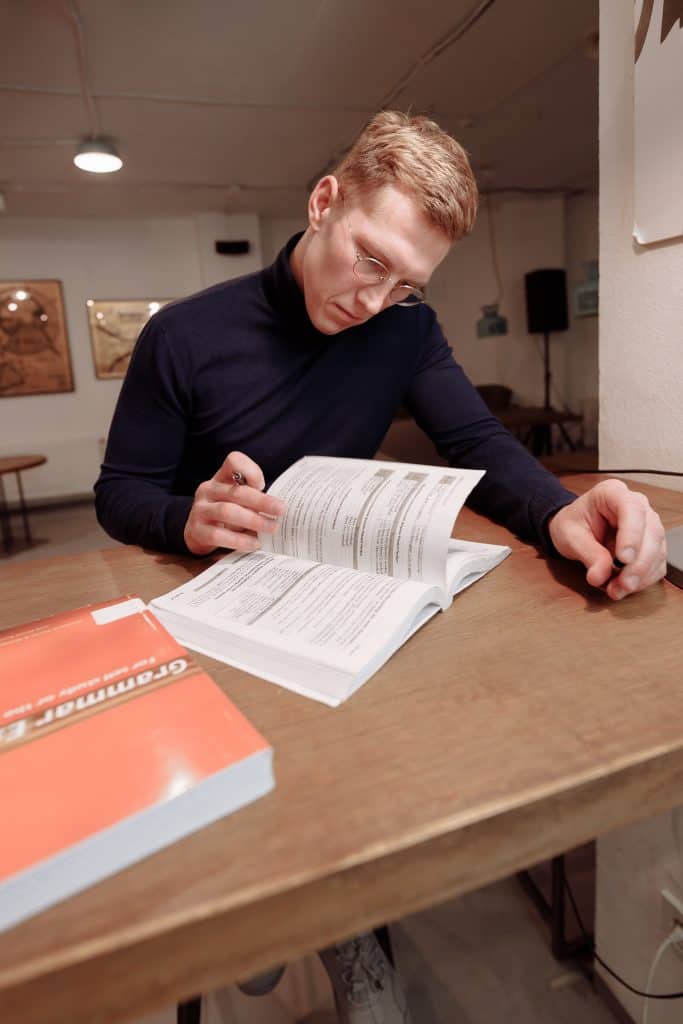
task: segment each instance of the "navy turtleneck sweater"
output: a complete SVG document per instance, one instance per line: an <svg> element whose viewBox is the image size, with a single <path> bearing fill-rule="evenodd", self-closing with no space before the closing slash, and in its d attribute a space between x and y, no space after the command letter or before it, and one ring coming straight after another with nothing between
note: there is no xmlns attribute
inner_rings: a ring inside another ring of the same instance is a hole
<svg viewBox="0 0 683 1024"><path fill-rule="evenodd" d="M406 406L451 465L487 470L468 503L525 539L550 547L545 524L547 517L574 498L495 419L453 358L432 310L424 304L411 308L391 307L365 323L329 337L317 331L308 317L302 294L292 274L289 256L300 235L293 237L273 265L260 272L224 283L165 307L149 321L137 342L114 414L101 473L95 487L98 520L113 538L159 550L187 553L182 534L197 485L213 476L231 450L242 450L261 466L268 484L301 456L312 454L372 458L400 405Z"/></svg>

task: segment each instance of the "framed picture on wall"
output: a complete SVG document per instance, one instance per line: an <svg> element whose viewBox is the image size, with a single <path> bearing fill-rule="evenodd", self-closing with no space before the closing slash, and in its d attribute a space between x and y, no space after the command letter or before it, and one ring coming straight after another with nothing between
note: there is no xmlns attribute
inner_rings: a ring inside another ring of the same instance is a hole
<svg viewBox="0 0 683 1024"><path fill-rule="evenodd" d="M103 299L87 299L87 305L90 334L96 377L100 379L115 379L124 378L135 343L140 332L151 316L172 299L129 299L125 300Z"/></svg>
<svg viewBox="0 0 683 1024"><path fill-rule="evenodd" d="M58 280L14 280L0 282L0 397L4 397L71 392L74 387L61 284Z"/></svg>

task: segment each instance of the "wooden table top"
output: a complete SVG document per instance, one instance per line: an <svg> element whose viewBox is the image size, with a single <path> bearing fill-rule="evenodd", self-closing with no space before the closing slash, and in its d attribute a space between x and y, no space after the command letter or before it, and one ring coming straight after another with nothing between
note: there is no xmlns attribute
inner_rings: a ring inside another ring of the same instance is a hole
<svg viewBox="0 0 683 1024"><path fill-rule="evenodd" d="M0 475L10 473L17 472L43 464L48 460L45 455L20 455L0 457Z"/></svg>
<svg viewBox="0 0 683 1024"><path fill-rule="evenodd" d="M348 703L334 710L210 660L199 659L274 746L277 788L264 799L0 936L0 1020L5 1024L124 1020L204 991L512 873L623 824L661 812L679 802L683 784L683 690L680 685L683 592L666 582L616 604L585 584L580 566L540 558L534 549L512 540L513 555L416 634ZM123 547L0 569L0 627L133 591L148 600L201 570L205 563ZM464 509L458 522L458 537L510 542L507 532ZM643 487L668 526L683 522L683 493ZM579 492L594 482L587 476L564 481Z"/></svg>

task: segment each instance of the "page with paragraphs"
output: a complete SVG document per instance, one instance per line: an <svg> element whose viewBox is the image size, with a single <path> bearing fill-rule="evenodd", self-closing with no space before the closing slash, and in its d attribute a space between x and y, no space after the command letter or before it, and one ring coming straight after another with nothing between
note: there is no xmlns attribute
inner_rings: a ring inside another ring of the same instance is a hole
<svg viewBox="0 0 683 1024"><path fill-rule="evenodd" d="M149 605L165 624L165 612L195 623L198 634L242 638L256 650L258 646L289 652L305 657L309 662L341 667L345 672L356 673L382 650L393 651L392 638L405 638L407 626L427 602L437 603L436 589L418 583L262 552L227 555L199 576L153 601ZM186 632L183 641L191 645Z"/></svg>
<svg viewBox="0 0 683 1024"><path fill-rule="evenodd" d="M288 503L278 534L259 536L264 550L346 567L371 573L421 581L446 589L446 563L449 540L453 524L467 497L485 471L416 465L405 463L309 456L298 461L276 480L268 491Z"/></svg>

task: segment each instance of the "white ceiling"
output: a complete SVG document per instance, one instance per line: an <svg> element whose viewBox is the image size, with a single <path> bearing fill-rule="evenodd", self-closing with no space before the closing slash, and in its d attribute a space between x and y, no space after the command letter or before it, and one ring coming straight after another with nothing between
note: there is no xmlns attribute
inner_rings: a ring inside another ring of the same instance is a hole
<svg viewBox="0 0 683 1024"><path fill-rule="evenodd" d="M297 215L304 209L307 187L351 141L368 117L383 104L431 114L466 146L484 187L567 190L597 188L597 60L589 56L591 34L597 33L597 0L222 0L77 0L87 58L87 75L101 132L114 138L125 163L121 172L100 177L79 170L71 163L76 143L91 127L81 88L72 0L8 0L0 20L0 192L4 194L7 216L138 216L173 215L202 210L254 211L269 215ZM418 64L450 32L483 6L483 12L470 29L432 60Z"/></svg>

